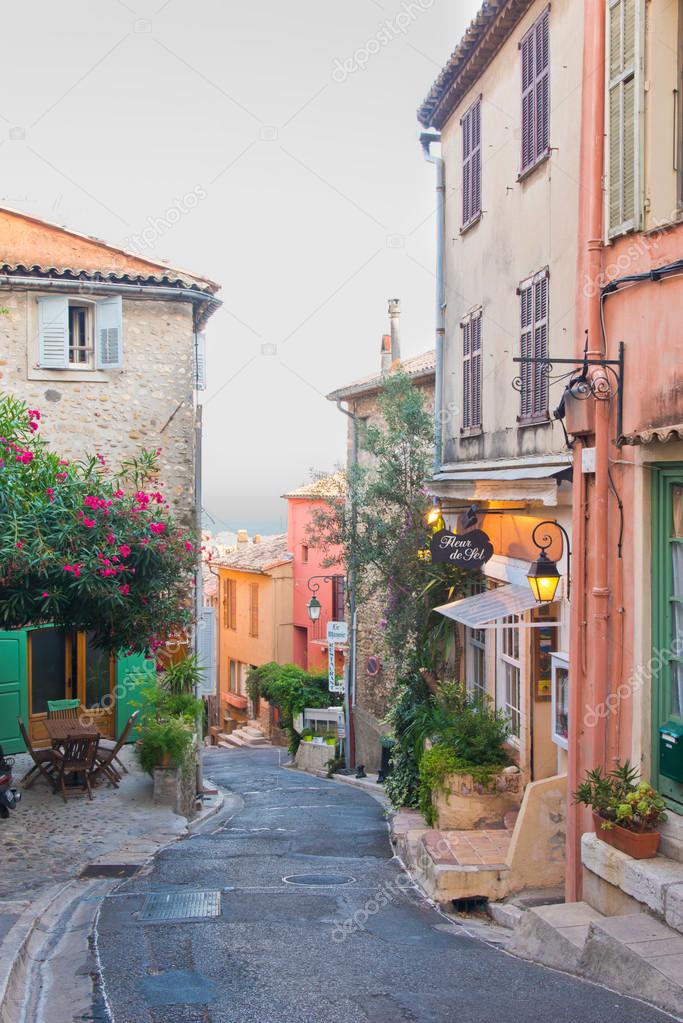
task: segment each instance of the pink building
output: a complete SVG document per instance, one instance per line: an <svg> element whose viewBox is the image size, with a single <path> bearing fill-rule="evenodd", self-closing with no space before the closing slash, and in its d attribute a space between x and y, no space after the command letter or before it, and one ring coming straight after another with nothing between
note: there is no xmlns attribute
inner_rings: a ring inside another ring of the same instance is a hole
<svg viewBox="0 0 683 1023"><path fill-rule="evenodd" d="M288 549L293 557L293 660L298 666L312 670L323 670L327 667L328 649L326 639L327 622L335 620L343 622L345 599L345 571L340 547L337 561L330 566L330 560L337 552L323 551L310 544L310 533L316 513L326 509L330 499L343 497L345 492L345 473L341 471L283 495L288 503ZM320 618L314 622L309 617L308 604L314 593L321 605ZM339 663L336 669L341 673L342 667Z"/></svg>

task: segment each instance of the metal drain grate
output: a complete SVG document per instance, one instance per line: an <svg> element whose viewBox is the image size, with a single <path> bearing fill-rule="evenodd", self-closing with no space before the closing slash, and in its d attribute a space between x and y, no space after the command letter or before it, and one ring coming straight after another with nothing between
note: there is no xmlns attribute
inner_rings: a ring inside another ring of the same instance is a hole
<svg viewBox="0 0 683 1023"><path fill-rule="evenodd" d="M182 920L201 919L220 916L221 910L220 891L202 891L200 892L156 893L147 896L138 917L141 922L162 922Z"/></svg>
<svg viewBox="0 0 683 1023"><path fill-rule="evenodd" d="M133 877L144 864L139 864L89 864L81 871L79 876L83 878L106 878Z"/></svg>
<svg viewBox="0 0 683 1023"><path fill-rule="evenodd" d="M356 879L352 876L340 874L297 874L284 877L283 880L287 884L315 887L343 886L355 883Z"/></svg>

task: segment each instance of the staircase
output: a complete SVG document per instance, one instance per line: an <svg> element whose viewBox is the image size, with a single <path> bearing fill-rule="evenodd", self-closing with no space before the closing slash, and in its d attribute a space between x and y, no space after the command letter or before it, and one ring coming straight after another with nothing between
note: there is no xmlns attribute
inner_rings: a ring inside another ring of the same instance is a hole
<svg viewBox="0 0 683 1023"><path fill-rule="evenodd" d="M220 732L217 737L217 746L224 748L240 748L247 747L251 748L266 747L271 745L258 723L254 721L249 721L247 725L236 728L229 733L224 732Z"/></svg>

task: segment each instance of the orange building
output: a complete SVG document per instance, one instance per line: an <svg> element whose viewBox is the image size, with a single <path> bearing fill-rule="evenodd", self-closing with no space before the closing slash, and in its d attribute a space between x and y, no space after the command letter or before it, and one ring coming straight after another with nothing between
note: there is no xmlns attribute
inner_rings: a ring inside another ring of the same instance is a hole
<svg viewBox="0 0 683 1023"><path fill-rule="evenodd" d="M292 663L292 557L288 550L287 536L283 535L250 541L244 535L233 550L212 567L217 570L219 595L218 608L218 652L221 719L227 732L247 722L250 710L246 687L246 679L249 669L274 661L281 663Z"/></svg>

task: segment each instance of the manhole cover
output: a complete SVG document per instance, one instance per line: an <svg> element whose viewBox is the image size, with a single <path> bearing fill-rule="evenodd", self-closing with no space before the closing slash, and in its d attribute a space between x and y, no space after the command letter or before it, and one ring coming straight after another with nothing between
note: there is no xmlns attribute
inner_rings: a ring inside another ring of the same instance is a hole
<svg viewBox="0 0 683 1023"><path fill-rule="evenodd" d="M342 886L355 883L356 879L352 876L341 874L298 874L284 877L283 881L288 884L315 887Z"/></svg>
<svg viewBox="0 0 683 1023"><path fill-rule="evenodd" d="M220 891L205 891L204 892L156 893L147 896L138 917L141 922L163 922L177 920L199 919L219 916L221 911Z"/></svg>

